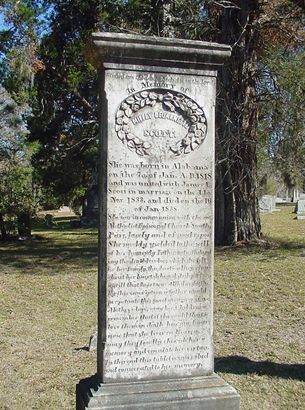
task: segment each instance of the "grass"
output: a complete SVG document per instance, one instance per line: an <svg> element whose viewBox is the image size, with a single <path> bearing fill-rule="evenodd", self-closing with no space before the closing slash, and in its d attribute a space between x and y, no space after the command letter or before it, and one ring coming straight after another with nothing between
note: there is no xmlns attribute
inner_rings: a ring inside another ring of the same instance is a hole
<svg viewBox="0 0 305 410"><path fill-rule="evenodd" d="M35 230L40 240L0 245L0 376L0 409L71 409L75 407L75 385L81 379L95 373L96 363L95 352L87 352L88 339L95 329L96 312L97 237L95 229L69 229L66 223L64 229L60 227L51 230ZM220 248L215 251L215 365L217 372L237 389L241 396L241 408L245 410L258 409L305 409L304 391L305 387L304 295L305 283L305 220L295 220L291 207L283 207L279 213L263 215L263 228L265 240L257 244L232 248Z"/></svg>
<svg viewBox="0 0 305 410"><path fill-rule="evenodd" d="M216 249L215 262L215 343L216 348L215 359L216 371L220 374L240 392L242 409L305 409L304 391L305 387L305 324L304 320L305 302L305 220L296 220L292 207L282 207L279 213L262 215L265 242L251 246L221 249Z"/></svg>
<svg viewBox="0 0 305 410"><path fill-rule="evenodd" d="M96 231L84 230L59 230L35 232L44 239L14 244L10 243L0 246L0 281L1 285L0 316L1 329L0 340L1 357L0 366L0 409L70 409L74 407L75 385L80 378L95 372L95 354L84 350L90 335L95 330L96 320L96 292L97 254Z"/></svg>

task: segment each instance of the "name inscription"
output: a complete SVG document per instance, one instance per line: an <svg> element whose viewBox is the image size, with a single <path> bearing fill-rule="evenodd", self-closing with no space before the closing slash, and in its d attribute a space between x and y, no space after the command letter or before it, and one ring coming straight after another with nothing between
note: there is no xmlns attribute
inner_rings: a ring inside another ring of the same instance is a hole
<svg viewBox="0 0 305 410"><path fill-rule="evenodd" d="M183 94L173 91L165 89L152 88L144 91L135 93L127 97L120 105L116 115L116 123L115 127L118 137L125 146L130 150L135 152L140 156L150 156L152 160L157 161L166 160L171 157L176 157L184 154L188 154L200 147L206 136L207 125L205 116L203 111L195 101ZM157 127L159 131L163 130L166 126L174 124L177 137L173 137L174 141L169 141L165 138L156 144L154 140L150 139L150 134L145 134L142 125L144 122L150 124L150 127Z"/></svg>

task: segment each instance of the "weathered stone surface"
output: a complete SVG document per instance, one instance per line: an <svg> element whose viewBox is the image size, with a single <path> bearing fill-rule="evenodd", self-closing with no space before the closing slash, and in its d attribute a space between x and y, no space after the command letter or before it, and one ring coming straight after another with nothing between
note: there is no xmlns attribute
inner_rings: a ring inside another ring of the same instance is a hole
<svg viewBox="0 0 305 410"><path fill-rule="evenodd" d="M297 215L297 219L305 219L305 199L299 199L297 202L295 207L295 211Z"/></svg>
<svg viewBox="0 0 305 410"><path fill-rule="evenodd" d="M120 409L129 410L163 410L234 410L239 408L239 396L232 387L218 376L214 374L210 376L190 378L171 379L167 380L111 384L100 384L95 376L84 380L78 385L76 390L77 398L77 410L94 409L99 409L116 410Z"/></svg>
<svg viewBox="0 0 305 410"><path fill-rule="evenodd" d="M89 339L88 348L89 351L92 351L97 349L97 329L90 337Z"/></svg>
<svg viewBox="0 0 305 410"><path fill-rule="evenodd" d="M105 289L106 309L105 333L107 338L103 351L103 381L133 380L209 374L213 371L212 330L212 292L214 151L213 144L214 126L215 78L203 77L194 80L193 76L116 70L105 72L105 86L108 113L107 190L103 193L107 200L107 214L105 222L107 233L107 285ZM148 77L151 87L146 89ZM140 90L132 93L128 90Z"/></svg>
<svg viewBox="0 0 305 410"><path fill-rule="evenodd" d="M170 70L174 72L179 68L185 69L185 73L189 73L193 69L197 70L203 68L206 70L210 67L213 71L231 55L231 48L227 45L209 42L193 41L182 39L177 39L136 35L127 35L124 33L93 33L93 47L87 51L89 59L97 66L101 64L110 63L130 65L148 66L151 72L155 71L156 66L159 72Z"/></svg>
<svg viewBox="0 0 305 410"><path fill-rule="evenodd" d="M278 210L276 207L276 197L272 195L265 195L260 198L259 203L260 211L262 212L266 212L270 213Z"/></svg>
<svg viewBox="0 0 305 410"><path fill-rule="evenodd" d="M101 66L101 148L100 187L101 191L100 212L99 322L97 350L98 360L98 377L102 384L91 388L89 382L82 382L78 389L78 403L88 400L88 408L161 409L212 409L238 408L238 396L234 390L213 374L214 363L213 346L213 261L214 189L214 116L216 85L216 66L229 52L229 47L206 43L111 34L95 34L95 39Z"/></svg>

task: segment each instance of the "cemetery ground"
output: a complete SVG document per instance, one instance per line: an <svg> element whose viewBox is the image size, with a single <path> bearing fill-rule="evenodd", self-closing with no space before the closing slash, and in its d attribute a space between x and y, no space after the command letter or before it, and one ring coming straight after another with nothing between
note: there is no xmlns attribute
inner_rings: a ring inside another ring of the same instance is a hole
<svg viewBox="0 0 305 410"><path fill-rule="evenodd" d="M33 231L37 238L33 240L15 243L0 244L0 287L1 291L0 308L0 409L72 409L75 405L75 385L80 379L94 374L96 365L95 353L87 350L89 337L95 330L96 316L97 232L93 229L71 229L63 219L54 229L46 230L38 227ZM264 239L258 243L233 247L217 248L215 254L215 366L218 373L238 390L241 396L241 409L305 409L305 307L305 220L296 220L291 206L284 206L280 212L263 215L263 225Z"/></svg>

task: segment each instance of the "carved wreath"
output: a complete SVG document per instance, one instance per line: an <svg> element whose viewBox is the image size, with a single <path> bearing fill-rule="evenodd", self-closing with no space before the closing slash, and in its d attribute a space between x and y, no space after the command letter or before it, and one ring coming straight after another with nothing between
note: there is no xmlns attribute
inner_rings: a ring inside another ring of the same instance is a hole
<svg viewBox="0 0 305 410"><path fill-rule="evenodd" d="M173 91L158 89L152 89L135 93L126 98L121 104L116 114L116 120L115 127L118 137L130 150L135 151L139 156L149 155L149 151L151 147L150 143L142 140L138 137L131 133L129 123L133 114L147 106L155 107L156 103L161 103L164 110L172 112L176 111L184 117L189 123L189 128L185 137L177 143L169 148L172 153L177 156L190 153L199 147L203 142L206 136L207 128L207 122L203 111L197 103L190 98L180 93Z"/></svg>

